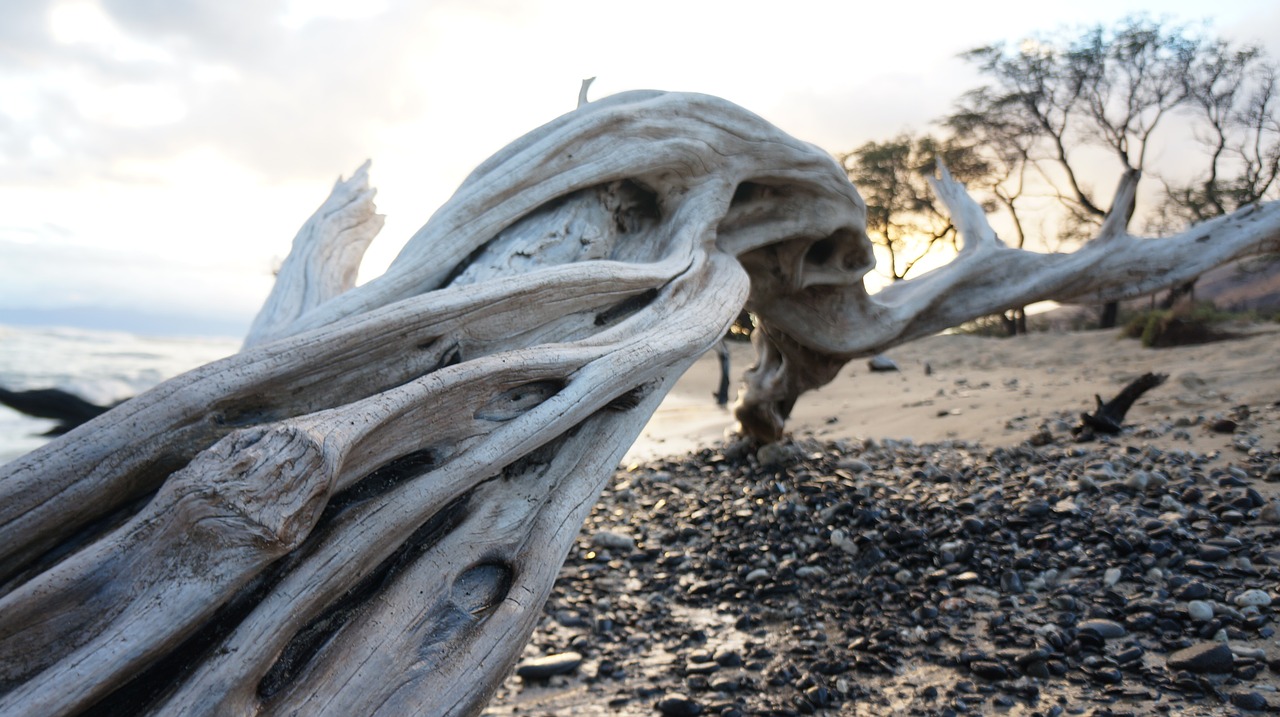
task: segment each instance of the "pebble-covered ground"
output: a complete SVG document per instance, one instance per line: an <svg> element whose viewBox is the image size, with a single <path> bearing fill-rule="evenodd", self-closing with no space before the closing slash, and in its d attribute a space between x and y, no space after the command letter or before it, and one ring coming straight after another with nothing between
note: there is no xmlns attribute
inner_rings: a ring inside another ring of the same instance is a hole
<svg viewBox="0 0 1280 717"><path fill-rule="evenodd" d="M1280 417L1280 406L1238 407L1230 425L1139 426L1155 439L1190 430L1235 431L1235 454L1217 457L1177 450L1107 441L1074 442L1063 419L1016 447L991 450L969 443L792 442L755 449L739 443L620 471L596 507L566 563L517 675L508 680L486 714L626 715L965 714L1034 715L1206 715L1280 711L1276 625L1280 578L1280 453L1250 436L1251 421Z"/></svg>

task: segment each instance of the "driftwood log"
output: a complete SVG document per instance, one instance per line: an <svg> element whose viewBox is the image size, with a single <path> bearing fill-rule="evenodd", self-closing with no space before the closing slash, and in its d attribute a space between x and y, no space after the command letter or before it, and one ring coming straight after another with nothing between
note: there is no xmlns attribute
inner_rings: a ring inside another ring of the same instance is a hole
<svg viewBox="0 0 1280 717"><path fill-rule="evenodd" d="M521 138L482 165L411 240L383 277L352 287L359 256L381 226L364 166L335 190L305 227L241 353L167 381L0 470L0 714L449 715L477 713L519 655L584 517L618 462L678 375L720 339L744 305L758 316L757 356L735 410L744 433L763 441L777 440L798 396L829 381L845 362L974 318L1041 299L1111 299L1150 293L1242 255L1280 250L1280 204L1252 207L1175 237L1151 241L1125 235L1120 220L1075 254L1042 255L1002 246L977 205L942 169L934 184L965 238L962 252L944 268L868 296L861 281L873 263L863 203L833 158L724 100L695 94L632 92L589 103ZM1116 204L1120 216L1132 205L1135 176L1121 184Z"/></svg>
<svg viewBox="0 0 1280 717"><path fill-rule="evenodd" d="M1073 434L1084 439L1092 438L1095 433L1118 434L1123 430L1123 422L1128 411L1138 399L1148 391L1161 385L1169 376L1149 372L1128 383L1112 400L1104 402L1100 395L1095 394L1096 407L1093 413L1081 413L1081 423L1072 429Z"/></svg>
<svg viewBox="0 0 1280 717"><path fill-rule="evenodd" d="M35 417L57 421L56 425L44 435L60 435L106 412L110 407L97 405L64 390L53 388L18 391L13 391L0 387L0 404L22 413Z"/></svg>

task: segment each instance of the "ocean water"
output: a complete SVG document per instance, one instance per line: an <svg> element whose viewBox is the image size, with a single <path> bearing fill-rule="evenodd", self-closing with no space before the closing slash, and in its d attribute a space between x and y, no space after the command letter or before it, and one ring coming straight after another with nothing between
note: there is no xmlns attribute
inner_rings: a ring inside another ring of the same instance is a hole
<svg viewBox="0 0 1280 717"><path fill-rule="evenodd" d="M12 327L0 325L0 386L12 390L56 388L72 392L93 403L108 404L136 395L167 379L238 351L242 338L208 338L146 337L123 333L65 328ZM54 426L54 421L31 418L0 405L0 465L40 446L51 439L41 435Z"/></svg>

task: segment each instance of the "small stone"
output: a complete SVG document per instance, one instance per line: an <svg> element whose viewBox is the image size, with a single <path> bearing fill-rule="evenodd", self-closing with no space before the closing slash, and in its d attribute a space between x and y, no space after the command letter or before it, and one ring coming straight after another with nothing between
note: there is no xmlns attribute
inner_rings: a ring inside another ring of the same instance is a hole
<svg viewBox="0 0 1280 717"><path fill-rule="evenodd" d="M1258 692L1254 691L1232 693L1230 697L1231 704L1238 708L1253 711L1259 711L1268 709L1269 705L1265 697Z"/></svg>
<svg viewBox="0 0 1280 717"><path fill-rule="evenodd" d="M1076 625L1078 630L1082 632L1087 631L1094 633L1103 639L1112 639L1124 636L1126 632L1125 628L1118 623L1110 620L1102 619L1093 619L1084 621Z"/></svg>
<svg viewBox="0 0 1280 717"><path fill-rule="evenodd" d="M1197 549L1197 554L1200 559L1211 562L1219 562L1229 557L1230 553L1227 549L1219 546L1207 545L1200 545Z"/></svg>
<svg viewBox="0 0 1280 717"><path fill-rule="evenodd" d="M882 355L877 355L868 360L868 368L874 372L887 372L900 371L899 366L892 360Z"/></svg>
<svg viewBox="0 0 1280 717"><path fill-rule="evenodd" d="M786 445L780 442L764 444L757 450L756 455L758 462L763 466L777 466L785 464L789 461L791 453Z"/></svg>
<svg viewBox="0 0 1280 717"><path fill-rule="evenodd" d="M1197 600L1207 598L1210 594L1210 588L1205 583L1194 581L1185 585L1178 594L1179 598L1185 600Z"/></svg>
<svg viewBox="0 0 1280 717"><path fill-rule="evenodd" d="M686 665L685 669L686 675L707 675L716 672L720 667L716 662L707 661L705 662L691 662Z"/></svg>
<svg viewBox="0 0 1280 717"><path fill-rule="evenodd" d="M592 539L592 545L605 549L625 551L629 552L635 549L635 538L618 532L603 530L593 534Z"/></svg>
<svg viewBox="0 0 1280 717"><path fill-rule="evenodd" d="M748 584L760 583L769 580L770 576L770 571L763 568L759 568L752 571L746 575L745 580Z"/></svg>
<svg viewBox="0 0 1280 717"><path fill-rule="evenodd" d="M1223 674L1232 673L1234 666L1234 657L1230 648L1227 644L1219 642L1208 642L1195 645L1170 654L1167 659L1168 667L1175 670L1183 670L1200 674Z"/></svg>
<svg viewBox="0 0 1280 717"><path fill-rule="evenodd" d="M702 713L702 705L698 702L678 693L669 693L656 703L656 707L660 713L666 717L693 717Z"/></svg>
<svg viewBox="0 0 1280 717"><path fill-rule="evenodd" d="M837 468L849 471L858 474L869 472L872 470L872 466L865 461L855 458L847 458L840 460L837 464Z"/></svg>
<svg viewBox="0 0 1280 717"><path fill-rule="evenodd" d="M1235 604L1242 607L1253 606L1263 607L1268 606L1272 603L1272 597L1266 592L1259 589L1249 589L1234 597Z"/></svg>
<svg viewBox="0 0 1280 717"><path fill-rule="evenodd" d="M830 538L832 544L836 547L848 554L854 556L858 555L859 549L857 545L848 535L843 529L838 528L832 531Z"/></svg>
<svg viewBox="0 0 1280 717"><path fill-rule="evenodd" d="M1118 583L1122 577L1122 573L1121 569L1112 567L1114 568L1109 568L1104 572L1103 583L1105 587L1112 587Z"/></svg>
<svg viewBox="0 0 1280 717"><path fill-rule="evenodd" d="M577 652L565 652L528 660L521 663L516 670L517 675L527 680L543 680L555 675L564 674L575 670L583 662L583 655Z"/></svg>
<svg viewBox="0 0 1280 717"><path fill-rule="evenodd" d="M1006 679L1009 675L1008 669L1000 663L992 661L986 661L978 660L970 663L969 668L973 674L988 680L999 680Z"/></svg>
<svg viewBox="0 0 1280 717"><path fill-rule="evenodd" d="M1259 513L1259 518L1264 522L1274 524L1280 523L1280 504L1273 500L1267 502L1262 508Z"/></svg>
<svg viewBox="0 0 1280 717"><path fill-rule="evenodd" d="M1029 517L1041 517L1047 515L1051 509L1048 503L1044 499L1036 498L1027 503L1022 509L1022 513Z"/></svg>
<svg viewBox="0 0 1280 717"><path fill-rule="evenodd" d="M1024 592L1025 588L1020 576L1018 572L1010 570L1002 573L1000 581L1002 591L1006 593L1017 594Z"/></svg>
<svg viewBox="0 0 1280 717"><path fill-rule="evenodd" d="M1188 602L1188 613L1193 620L1203 622L1210 620L1214 614L1214 609L1211 603L1201 600L1193 600Z"/></svg>
<svg viewBox="0 0 1280 717"><path fill-rule="evenodd" d="M736 650L726 647L720 647L713 653L713 659L717 664L727 667L736 667L743 665L743 659L740 653Z"/></svg>
<svg viewBox="0 0 1280 717"><path fill-rule="evenodd" d="M1226 434L1233 433L1239 425L1231 419L1221 418L1212 422L1209 427L1212 432Z"/></svg>
<svg viewBox="0 0 1280 717"><path fill-rule="evenodd" d="M1123 681L1123 676L1119 669L1112 667L1101 667L1091 672L1091 677L1096 681L1103 684L1117 684Z"/></svg>

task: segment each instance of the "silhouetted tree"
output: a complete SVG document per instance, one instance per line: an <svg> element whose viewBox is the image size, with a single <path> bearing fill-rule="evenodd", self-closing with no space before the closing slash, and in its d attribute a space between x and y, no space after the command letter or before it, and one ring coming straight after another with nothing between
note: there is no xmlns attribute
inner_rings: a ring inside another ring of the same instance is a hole
<svg viewBox="0 0 1280 717"><path fill-rule="evenodd" d="M1204 149L1207 160L1203 169L1190 178L1165 182L1162 209L1153 225L1165 231L1177 231L1189 225L1231 212L1243 206L1280 195L1277 177L1280 172L1280 123L1277 119L1277 104L1280 100L1276 65L1256 46L1238 47L1220 40L1202 45L1185 78L1187 97L1185 106L1193 124L1194 137ZM1161 302L1165 309L1194 292L1195 280L1174 287Z"/></svg>
<svg viewBox="0 0 1280 717"><path fill-rule="evenodd" d="M1025 197L1027 173L1031 171L1065 212L1057 228L1058 241L1092 235L1108 213L1105 204L1080 176L1087 157L1101 147L1115 159L1119 172L1146 170L1153 137L1174 110L1192 98L1188 77L1207 44L1186 30L1143 17L1132 17L1113 27L1097 25L1078 33L1028 39L1016 44L1002 43L976 48L964 54L990 82L965 94L944 123L956 133L956 138L986 155L998 158L1005 171L991 183L992 193L1013 218L1021 241L1026 241L1018 199ZM1105 306L1100 324L1106 328L1116 323L1116 305Z"/></svg>
<svg viewBox="0 0 1280 717"><path fill-rule="evenodd" d="M883 142L868 141L842 158L844 168L866 202L868 237L888 254L888 277L893 281L903 280L919 261L942 247L955 244L956 230L938 204L925 179L939 157L960 181L971 181L990 172L989 168L967 147L941 142L934 137L904 134Z"/></svg>

